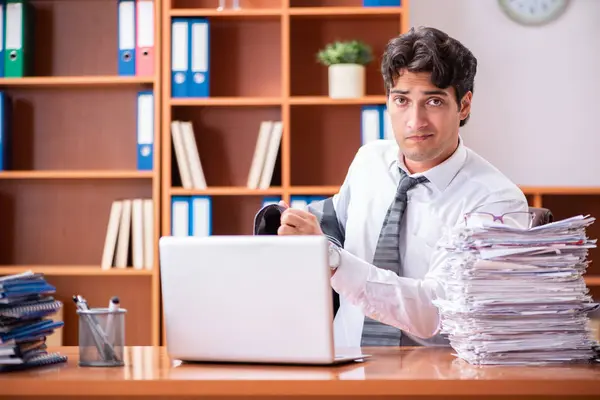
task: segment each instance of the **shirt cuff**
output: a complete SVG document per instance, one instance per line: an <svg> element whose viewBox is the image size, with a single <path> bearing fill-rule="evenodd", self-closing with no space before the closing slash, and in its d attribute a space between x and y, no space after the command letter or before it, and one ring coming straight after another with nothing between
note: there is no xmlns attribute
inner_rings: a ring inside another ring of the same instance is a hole
<svg viewBox="0 0 600 400"><path fill-rule="evenodd" d="M341 259L340 264L330 280L332 288L339 293L349 294L353 297L352 295L364 292L370 271L371 265L361 260L350 253L347 250L341 249Z"/></svg>

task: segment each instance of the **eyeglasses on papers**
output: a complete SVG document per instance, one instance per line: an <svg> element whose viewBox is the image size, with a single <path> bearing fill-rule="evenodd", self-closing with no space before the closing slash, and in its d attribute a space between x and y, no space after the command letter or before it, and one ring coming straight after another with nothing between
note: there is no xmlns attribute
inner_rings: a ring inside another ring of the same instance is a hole
<svg viewBox="0 0 600 400"><path fill-rule="evenodd" d="M508 225L519 228L528 229L532 227L535 216L534 212L524 211L520 211L518 212L508 212L501 215L497 215L487 212L472 212L464 214L464 222L467 227L483 226L487 226L498 223Z"/></svg>

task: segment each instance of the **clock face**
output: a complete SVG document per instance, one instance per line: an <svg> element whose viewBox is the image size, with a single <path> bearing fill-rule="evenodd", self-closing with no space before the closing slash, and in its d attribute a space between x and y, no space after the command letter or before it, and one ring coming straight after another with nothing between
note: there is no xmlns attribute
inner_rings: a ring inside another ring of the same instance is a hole
<svg viewBox="0 0 600 400"><path fill-rule="evenodd" d="M568 3L568 0L498 0L501 7L508 16L515 21L524 25L540 25L552 21L563 13Z"/></svg>

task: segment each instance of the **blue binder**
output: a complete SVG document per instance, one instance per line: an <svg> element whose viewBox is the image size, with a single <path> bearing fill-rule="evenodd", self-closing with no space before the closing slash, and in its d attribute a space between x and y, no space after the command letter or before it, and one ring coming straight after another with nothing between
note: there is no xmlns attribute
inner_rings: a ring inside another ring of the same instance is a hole
<svg viewBox="0 0 600 400"><path fill-rule="evenodd" d="M9 170L11 162L11 156L10 152L11 144L11 123L10 123L12 116L12 102L9 96L4 92L0 92L0 171Z"/></svg>
<svg viewBox="0 0 600 400"><path fill-rule="evenodd" d="M136 41L136 13L135 0L118 0L118 75L123 76L136 76L136 71L135 49Z"/></svg>
<svg viewBox="0 0 600 400"><path fill-rule="evenodd" d="M153 147L154 139L154 98L153 91L142 91L138 92L137 103L137 169L141 171L148 171L153 169L153 161L154 151Z"/></svg>
<svg viewBox="0 0 600 400"><path fill-rule="evenodd" d="M5 51L6 33L6 0L0 0L0 32L1 36L0 45L0 78L5 76L4 49Z"/></svg>
<svg viewBox="0 0 600 400"><path fill-rule="evenodd" d="M261 208L271 204L278 204L280 200L281 202L281 197L279 196L267 196L263 197Z"/></svg>
<svg viewBox="0 0 600 400"><path fill-rule="evenodd" d="M191 205L191 200L189 196L171 196L171 236L192 236Z"/></svg>
<svg viewBox="0 0 600 400"><path fill-rule="evenodd" d="M401 0L363 0L363 6L366 7L372 7L383 6L387 7L394 6L400 6L401 4Z"/></svg>
<svg viewBox="0 0 600 400"><path fill-rule="evenodd" d="M369 142L383 138L384 118L384 114L380 105L365 105L361 107L361 144L363 145ZM372 118L373 112L377 115L376 121Z"/></svg>
<svg viewBox="0 0 600 400"><path fill-rule="evenodd" d="M171 47L171 96L176 98L179 97L188 97L189 86L187 82L191 74L190 67L189 54L190 46L190 18L176 17L171 19L171 38L172 42Z"/></svg>
<svg viewBox="0 0 600 400"><path fill-rule="evenodd" d="M189 26L189 64L187 84L188 84L188 95L191 97L209 97L210 69L210 27L208 19L204 18L191 18Z"/></svg>
<svg viewBox="0 0 600 400"><path fill-rule="evenodd" d="M191 197L190 218L190 236L212 236L212 200L210 196L205 196L195 195ZM204 216L198 213L204 211Z"/></svg>

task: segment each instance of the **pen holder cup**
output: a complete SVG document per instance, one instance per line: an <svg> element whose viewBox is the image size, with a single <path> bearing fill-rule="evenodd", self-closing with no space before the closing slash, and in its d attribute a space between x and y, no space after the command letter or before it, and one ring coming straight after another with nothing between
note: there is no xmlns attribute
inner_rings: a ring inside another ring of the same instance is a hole
<svg viewBox="0 0 600 400"><path fill-rule="evenodd" d="M94 308L87 310L76 310L79 317L79 366L102 367L124 366L124 362L123 358L125 338L125 321L126 309L120 309L111 311L107 308Z"/></svg>

